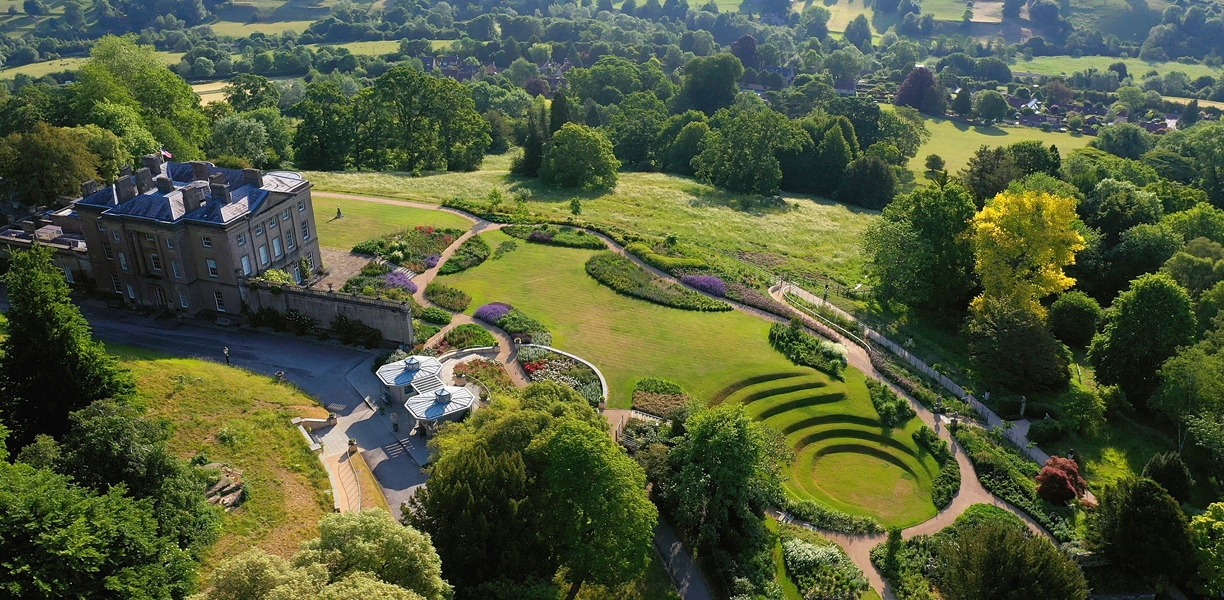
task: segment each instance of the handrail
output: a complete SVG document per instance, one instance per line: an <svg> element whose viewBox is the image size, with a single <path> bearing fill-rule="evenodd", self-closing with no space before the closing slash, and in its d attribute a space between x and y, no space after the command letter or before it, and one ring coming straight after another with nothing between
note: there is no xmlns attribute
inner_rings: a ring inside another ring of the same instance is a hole
<svg viewBox="0 0 1224 600"><path fill-rule="evenodd" d="M791 306L815 318L819 319L834 328L853 341L867 350L871 350L870 345L855 334L827 318L806 307L793 302ZM784 297L791 299L799 299L788 291L784 291Z"/></svg>
<svg viewBox="0 0 1224 600"><path fill-rule="evenodd" d="M357 510L360 511L363 505L363 495L361 478L353 462L355 454L353 453L349 453L347 462L349 465L357 485ZM350 503L350 509L351 507L351 501Z"/></svg>

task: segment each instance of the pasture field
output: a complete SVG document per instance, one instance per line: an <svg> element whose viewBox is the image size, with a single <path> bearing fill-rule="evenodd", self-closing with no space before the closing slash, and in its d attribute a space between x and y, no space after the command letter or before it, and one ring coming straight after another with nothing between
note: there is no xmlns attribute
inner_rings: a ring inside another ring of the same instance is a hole
<svg viewBox="0 0 1224 600"><path fill-rule="evenodd" d="M923 176L925 156L936 153L945 159L949 173L954 174L966 166L973 153L982 145L995 146L1007 145L1026 140L1035 140L1057 146L1064 156L1074 149L1085 147L1093 137L1059 132L1046 132L1032 127L981 127L947 119L928 117L925 123L932 136L920 147L918 154L910 161L909 166L919 178Z"/></svg>
<svg viewBox="0 0 1224 600"><path fill-rule="evenodd" d="M1063 56L1038 56L1029 61L1019 60L1010 65L1011 71L1047 75L1070 74L1092 68L1103 71L1116 62L1126 63L1129 74L1139 77L1153 69L1163 75L1170 72L1179 71L1186 73L1191 79L1204 75L1219 77L1223 74L1220 69L1201 64L1188 64L1171 61L1161 62L1149 62L1134 58L1126 58L1103 56L1083 56L1079 57Z"/></svg>

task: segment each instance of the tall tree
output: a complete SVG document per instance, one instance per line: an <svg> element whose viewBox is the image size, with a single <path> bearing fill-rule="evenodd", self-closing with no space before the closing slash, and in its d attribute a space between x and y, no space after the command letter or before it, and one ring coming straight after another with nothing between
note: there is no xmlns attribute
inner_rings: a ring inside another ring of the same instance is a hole
<svg viewBox="0 0 1224 600"><path fill-rule="evenodd" d="M860 14L847 25L843 34L845 40L856 47L861 51L868 52L872 44L872 33L870 24L865 15Z"/></svg>
<svg viewBox="0 0 1224 600"><path fill-rule="evenodd" d="M708 115L712 115L718 110L731 105L738 90L738 82L743 73L743 66L737 58L730 54L717 54L710 56L694 58L685 65L683 82L678 101L681 108L698 110Z"/></svg>
<svg viewBox="0 0 1224 600"><path fill-rule="evenodd" d="M564 124L573 120L573 117L568 97L567 86L561 86L555 91L550 108L550 133L554 133L560 129Z"/></svg>
<svg viewBox="0 0 1224 600"><path fill-rule="evenodd" d="M605 190L615 189L620 164L615 155L611 142L599 131L584 125L569 123L561 128L547 145L543 162L540 168L540 179L550 183L566 186Z"/></svg>
<svg viewBox="0 0 1224 600"><path fill-rule="evenodd" d="M657 511L645 494L645 475L641 467L619 449L605 432L581 421L571 421L561 424L542 450L548 463L543 473L545 501L555 550L571 584L566 600L574 600L584 582L614 585L634 579L644 572L652 551L653 528L657 519Z"/></svg>
<svg viewBox="0 0 1224 600"><path fill-rule="evenodd" d="M904 298L898 298L907 304L933 311L962 311L971 295L976 279L973 269L973 255L969 237L970 224L975 212L973 199L965 189L957 185L948 185L941 189L932 185L898 197L885 208L883 221L904 222L916 237L921 250L917 253L924 258L907 280L914 282L923 281L917 288L904 290ZM872 244L867 249L872 268L886 268L884 257L875 255Z"/></svg>
<svg viewBox="0 0 1224 600"><path fill-rule="evenodd" d="M1106 316L1104 329L1094 337L1089 353L1089 359L1095 368L1097 380L1103 383L1118 385L1132 401L1146 401L1159 384L1157 373L1163 363L1175 353L1177 348L1193 341L1197 328L1190 295L1166 274L1146 274L1132 281L1130 287L1116 298Z"/></svg>
<svg viewBox="0 0 1224 600"><path fill-rule="evenodd" d="M273 82L266 77L248 73L239 73L231 79L223 91L227 102L238 112L244 112L264 108L278 108L280 100L280 91Z"/></svg>
<svg viewBox="0 0 1224 600"><path fill-rule="evenodd" d="M782 495L780 464L790 460L789 452L773 430L750 418L742 406L725 404L692 414L686 423L687 434L670 453L668 459L673 472L663 488L664 498L675 506L673 513L677 525L695 537L698 551L708 557L717 568L725 569L768 548L770 541L763 522L765 508Z"/></svg>
<svg viewBox="0 0 1224 600"><path fill-rule="evenodd" d="M1194 547L1199 571L1200 591L1206 595L1217 596L1224 592L1224 503L1212 503L1203 513L1194 517L1189 524L1189 534Z"/></svg>
<svg viewBox="0 0 1224 600"><path fill-rule="evenodd" d="M522 144L524 153L515 157L511 169L514 173L530 177L538 177L544 160L545 145L552 136L548 129L548 119L541 97L537 99L529 109L527 115L525 137Z"/></svg>
<svg viewBox="0 0 1224 600"><path fill-rule="evenodd" d="M99 159L89 151L86 140L66 129L53 127L39 122L30 133L14 133L0 140L0 188L19 202L28 206L45 206L53 204L58 196L78 196L81 182L98 178Z"/></svg>
<svg viewBox="0 0 1224 600"><path fill-rule="evenodd" d="M698 176L716 185L733 190L761 194L772 194L778 190L782 179L781 163L776 156L780 151L798 149L805 137L802 131L782 115L764 106L737 105L731 109L719 112L714 121L721 124L703 137L701 153L693 160Z"/></svg>
<svg viewBox="0 0 1224 600"><path fill-rule="evenodd" d="M1074 200L1045 193L1028 191L1019 193L1003 192L993 198L973 219L973 242L976 259L976 270L984 288L983 294L973 301L976 307L988 297L1044 316L1044 310L1038 302L1045 297L1071 287L1075 281L1066 275L1063 269L1074 262L1075 253L1084 248L1084 240L1074 226L1076 217Z"/></svg>
<svg viewBox="0 0 1224 600"><path fill-rule="evenodd" d="M840 184L847 168L853 159L851 149L840 127L830 127L820 140L816 149L817 155L816 169L814 175L814 188L821 193L827 195L834 193Z"/></svg>
<svg viewBox="0 0 1224 600"><path fill-rule="evenodd" d="M1098 495L1099 507L1089 515L1087 537L1090 544L1117 565L1133 569L1140 573L1177 579L1193 568L1193 550L1189 539L1187 517L1178 504L1160 485L1149 479L1126 478L1107 487Z"/></svg>
<svg viewBox="0 0 1224 600"><path fill-rule="evenodd" d="M1089 595L1088 585L1079 566L1046 538L1032 535L1027 529L996 521L984 521L973 526L957 527L952 535L941 538L936 545L933 578L937 581L941 595L948 600L1007 600L1013 598L1038 598L1066 600L1086 600Z"/></svg>
<svg viewBox="0 0 1224 600"><path fill-rule="evenodd" d="M12 253L10 271L4 276L11 308L5 314L8 320L8 335L0 344L0 391L6 399L5 419L15 432L18 446L31 441L37 433L59 436L68 431L68 414L99 399L127 397L133 390L133 380L126 371L121 370L102 345L92 339L89 325L68 296L68 287L60 270L52 261L52 250L46 246L35 246L30 251Z"/></svg>
<svg viewBox="0 0 1224 600"><path fill-rule="evenodd" d="M928 93L937 86L933 72L926 66L917 66L912 69L902 83L894 97L894 104L900 106L906 106L921 110Z"/></svg>
<svg viewBox="0 0 1224 600"><path fill-rule="evenodd" d="M862 154L847 166L835 195L838 201L873 209L883 209L893 198L896 191L896 176L892 166L877 156Z"/></svg>
<svg viewBox="0 0 1224 600"><path fill-rule="evenodd" d="M302 120L293 137L293 145L297 162L307 169L331 170L342 169L352 160L353 150L351 102L334 81L314 81L307 87L304 99L293 107L293 114Z"/></svg>

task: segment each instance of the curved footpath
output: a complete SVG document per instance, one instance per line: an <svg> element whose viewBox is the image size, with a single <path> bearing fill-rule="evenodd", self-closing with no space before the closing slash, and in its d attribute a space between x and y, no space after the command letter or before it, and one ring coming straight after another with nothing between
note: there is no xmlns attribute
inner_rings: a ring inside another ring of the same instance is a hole
<svg viewBox="0 0 1224 600"><path fill-rule="evenodd" d="M996 505L1022 518L1034 532L1048 536L1047 532L1029 516L987 490L982 485L971 462L942 419L899 388L875 369L867 350L834 330L834 340L844 346L848 363L865 374L886 384L909 401L919 418L949 443L961 471L961 487L950 504L929 520L903 530L902 538L933 534L952 524L969 506L978 503ZM461 210L432 204L368 196L314 191L315 196L336 198L449 212L471 220L475 225L442 253L437 265L413 278L419 289L414 296L423 306L435 306L424 298L424 289L436 276L440 268L462 243L474 235L502 228L504 224L494 223ZM885 534L853 535L818 529L784 515L774 515L779 518L814 529L843 547L868 579L872 587L886 600L895 598L894 594L870 560L870 550L887 539ZM460 324L474 323L486 328L498 338L501 348L497 357L506 367L516 385L523 386L529 381L514 357L509 336L499 328L462 313L457 313L449 326L429 340L433 343L447 330ZM684 285L679 279L645 262L603 233L586 230L603 241L609 250L626 257L654 275L677 285ZM736 310L774 322L789 322L786 318L690 287L685 288L728 304ZM787 305L780 285L775 285L768 291L775 300ZM685 600L702 598L701 594L681 594Z"/></svg>

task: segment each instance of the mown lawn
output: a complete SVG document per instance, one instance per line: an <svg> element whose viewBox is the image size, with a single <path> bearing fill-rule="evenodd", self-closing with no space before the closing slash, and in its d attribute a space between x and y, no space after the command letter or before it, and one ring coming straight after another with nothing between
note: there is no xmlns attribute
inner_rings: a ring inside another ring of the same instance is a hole
<svg viewBox="0 0 1224 600"><path fill-rule="evenodd" d="M220 539L212 548L203 567L204 576L221 561L254 547L287 557L298 551L301 542L317 535L317 521L331 510L330 483L321 463L289 420L295 416L326 417L326 411L313 399L289 385L273 383L270 377L208 361L176 358L131 347L111 346L110 351L116 354L137 380L138 402L147 408L149 416L166 419L173 427L169 448L185 460L201 454L210 462L222 462L241 470L250 495L242 506L224 516Z"/></svg>
<svg viewBox="0 0 1224 600"><path fill-rule="evenodd" d="M468 229L472 226L472 222L451 212L336 198L315 196L313 201L319 238L321 246L349 250L359 242L422 225ZM343 218L335 219L337 207L342 211Z"/></svg>
<svg viewBox="0 0 1224 600"><path fill-rule="evenodd" d="M451 198L484 199L494 187L508 193L526 189L534 195L528 207L534 213L560 218L570 216L570 198L580 197L582 219L611 224L642 233L663 236L674 233L682 239L728 253L759 252L768 260L794 264L805 269L814 267L850 282L861 278L860 235L876 212L817 198L786 195L787 207L774 209L744 207L746 196L712 187L691 178L659 173L621 173L619 185L613 193L601 194L547 186L535 179L515 176L508 172L509 155L489 157L483 170L469 173L441 173L418 177L400 173L343 173L307 172L303 175L314 183L317 190L367 194L438 203Z"/></svg>
<svg viewBox="0 0 1224 600"><path fill-rule="evenodd" d="M454 286L474 296L469 312L486 303L497 301L507 302L547 325L553 334L554 346L574 353L594 363L609 381L612 408L628 408L633 384L641 377L662 376L678 382L697 398L707 400L720 389L753 374L790 370L796 368L770 346L767 339L768 321L734 311L714 313L679 310L617 294L585 274L584 263L595 251L545 246L517 240L518 248L502 257L455 275L440 277L438 281ZM482 234L492 248L513 238L498 231Z"/></svg>
<svg viewBox="0 0 1224 600"><path fill-rule="evenodd" d="M1116 62L1124 62L1130 75L1140 78L1150 70L1156 70L1162 75L1175 71L1185 72L1191 79L1204 75L1219 77L1221 73L1220 69L1201 64L1185 64L1172 61L1150 62L1135 58L1126 58L1103 56L1088 56L1074 57L1073 56L1039 56L1030 61L1020 60L1009 66L1013 72L1025 72L1046 75L1070 74L1092 68L1103 71Z"/></svg>

